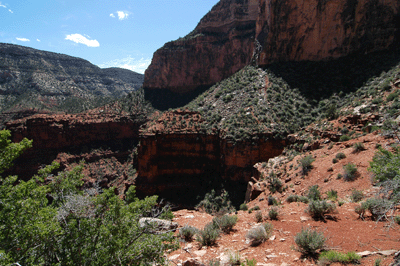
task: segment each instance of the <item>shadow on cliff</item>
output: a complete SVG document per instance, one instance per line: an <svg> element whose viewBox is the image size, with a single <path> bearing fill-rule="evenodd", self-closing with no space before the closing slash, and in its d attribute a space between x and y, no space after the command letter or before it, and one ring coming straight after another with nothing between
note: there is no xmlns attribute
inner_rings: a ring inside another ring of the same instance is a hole
<svg viewBox="0 0 400 266"><path fill-rule="evenodd" d="M190 92L186 93L175 93L167 89L152 89L144 88L145 94L145 100L151 102L152 106L157 109L163 111L167 110L170 108L176 108L181 107L186 105L196 98L199 95L212 86L201 86Z"/></svg>
<svg viewBox="0 0 400 266"><path fill-rule="evenodd" d="M386 72L396 66L400 61L400 49L397 45L396 49L376 52L368 54L353 54L339 59L315 62L311 61L291 62L285 62L275 63L264 67L283 79L293 88L298 88L303 95L310 100L318 101L329 97L336 93L346 94L355 91L371 78L381 75L382 72Z"/></svg>

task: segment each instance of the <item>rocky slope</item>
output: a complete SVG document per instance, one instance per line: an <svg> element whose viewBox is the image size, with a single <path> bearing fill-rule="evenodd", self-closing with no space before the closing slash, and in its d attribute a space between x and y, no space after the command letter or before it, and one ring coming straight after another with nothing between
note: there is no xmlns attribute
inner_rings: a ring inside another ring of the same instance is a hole
<svg viewBox="0 0 400 266"><path fill-rule="evenodd" d="M152 62L145 74L144 87L149 98L163 106L160 102L162 97L169 95L175 101L174 93L184 94L189 92L193 92L195 88L209 86L224 79L251 62L261 65L284 61L321 60L336 58L355 53L363 54L384 49L398 44L400 21L399 11L400 5L399 1L349 1L345 0L335 1L314 1L292 0L288 1L244 0L239 1L229 0L221 0L200 22L193 32L181 39L167 43L154 54ZM163 94L158 100L157 95Z"/></svg>
<svg viewBox="0 0 400 266"><path fill-rule="evenodd" d="M76 112L100 106L111 99L121 97L141 87L143 80L143 75L124 69L113 68L101 69L85 60L61 54L43 51L16 45L0 43L0 111L10 113L26 109L61 111Z"/></svg>

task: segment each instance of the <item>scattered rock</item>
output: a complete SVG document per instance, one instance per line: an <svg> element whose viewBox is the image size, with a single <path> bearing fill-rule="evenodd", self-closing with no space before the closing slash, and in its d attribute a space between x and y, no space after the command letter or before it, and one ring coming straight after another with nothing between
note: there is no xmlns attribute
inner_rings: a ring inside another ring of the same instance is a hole
<svg viewBox="0 0 400 266"><path fill-rule="evenodd" d="M183 266L204 266L206 265L201 262L195 259L191 258L192 259L189 259L184 262L183 261Z"/></svg>
<svg viewBox="0 0 400 266"><path fill-rule="evenodd" d="M159 233L161 233L169 231L174 231L177 229L178 225L178 223L166 220L154 218L141 218L139 221L139 226L142 228L148 226L150 227L152 232Z"/></svg>

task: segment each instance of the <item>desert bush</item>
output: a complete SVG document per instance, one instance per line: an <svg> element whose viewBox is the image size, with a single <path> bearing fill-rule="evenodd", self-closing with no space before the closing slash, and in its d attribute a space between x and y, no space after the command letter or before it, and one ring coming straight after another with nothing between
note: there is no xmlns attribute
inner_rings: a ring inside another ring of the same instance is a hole
<svg viewBox="0 0 400 266"><path fill-rule="evenodd" d="M347 135L342 135L339 140L341 142L347 141L351 139L351 137Z"/></svg>
<svg viewBox="0 0 400 266"><path fill-rule="evenodd" d="M336 190L331 189L331 191L330 189L327 193L327 196L329 200L336 201L338 196L338 194Z"/></svg>
<svg viewBox="0 0 400 266"><path fill-rule="evenodd" d="M303 196L294 195L292 194L287 197L286 201L290 203L291 202L302 202L307 204L309 201L309 199L307 197Z"/></svg>
<svg viewBox="0 0 400 266"><path fill-rule="evenodd" d="M273 207L269 210L268 215L270 220L278 220L279 213L278 208L274 207Z"/></svg>
<svg viewBox="0 0 400 266"><path fill-rule="evenodd" d="M200 230L196 236L196 241L198 241L201 246L210 246L215 245L217 240L220 235L220 231L219 229L215 227L215 226L212 222L207 224L206 225L203 230Z"/></svg>
<svg viewBox="0 0 400 266"><path fill-rule="evenodd" d="M217 195L216 191L214 189L210 191L212 192L206 193L204 199L195 207L201 209L203 208L207 213L212 214L219 213L221 214L233 212L235 209L232 204L229 198L229 195L227 191L223 190L220 195Z"/></svg>
<svg viewBox="0 0 400 266"><path fill-rule="evenodd" d="M251 228L247 234L246 233L246 238L250 240L252 246L255 246L260 244L266 241L271 236L273 231L273 227L272 224L268 223L264 223L266 224L256 226L256 227Z"/></svg>
<svg viewBox="0 0 400 266"><path fill-rule="evenodd" d="M375 154L373 158L372 162L370 162L370 166L369 170L373 173L375 181L382 182L389 180L393 180L395 178L400 178L400 149L395 149L393 153L387 150L380 148Z"/></svg>
<svg viewBox="0 0 400 266"><path fill-rule="evenodd" d="M353 163L349 163L344 166L343 165L344 172L343 179L346 181L354 181L356 177L357 169L356 165L352 164Z"/></svg>
<svg viewBox="0 0 400 266"><path fill-rule="evenodd" d="M307 193L307 198L310 200L315 200L313 201L320 200L321 200L321 194L319 190L319 186L317 185L312 185L314 186L310 186Z"/></svg>
<svg viewBox="0 0 400 266"><path fill-rule="evenodd" d="M259 210L260 210L260 207L257 205L255 206L254 207L249 209L248 212L251 213L254 211Z"/></svg>
<svg viewBox="0 0 400 266"><path fill-rule="evenodd" d="M399 226L400 224L400 215L399 217L398 215L394 217L395 224L396 222Z"/></svg>
<svg viewBox="0 0 400 266"><path fill-rule="evenodd" d="M318 250L322 249L324 246L326 239L323 234L323 233L313 230L310 228L302 228L301 232L297 233L295 237L295 242L297 246L298 246L297 251L301 252L304 256L313 256L317 254Z"/></svg>
<svg viewBox="0 0 400 266"><path fill-rule="evenodd" d="M186 241L191 241L195 238L194 237L198 231L198 229L192 226L186 225L179 229L179 237L184 239Z"/></svg>
<svg viewBox="0 0 400 266"><path fill-rule="evenodd" d="M336 159L340 160L346 158L346 155L344 153L340 152L341 153L337 153L335 157Z"/></svg>
<svg viewBox="0 0 400 266"><path fill-rule="evenodd" d="M326 214L331 213L336 209L335 205L324 200L311 200L308 206L305 211L312 217L316 220L324 220Z"/></svg>
<svg viewBox="0 0 400 266"><path fill-rule="evenodd" d="M240 256L240 253L238 252L229 252L228 257L229 261L229 265L233 266L236 265L240 265L242 264L242 260Z"/></svg>
<svg viewBox="0 0 400 266"><path fill-rule="evenodd" d="M302 168L302 174L305 175L312 169L312 163L316 160L310 155L309 155L300 159L299 161Z"/></svg>
<svg viewBox="0 0 400 266"><path fill-rule="evenodd" d="M214 217L212 221L215 227L219 229L223 232L225 233L229 233L233 228L236 225L238 218L236 215L224 215L220 217Z"/></svg>
<svg viewBox="0 0 400 266"><path fill-rule="evenodd" d="M352 191L352 192L350 196L351 201L354 202L358 202L362 200L364 196L363 197L363 192L361 190L357 190L355 189L353 190Z"/></svg>
<svg viewBox="0 0 400 266"><path fill-rule="evenodd" d="M259 223L263 221L263 216L261 211L258 211L255 215L255 219L257 223Z"/></svg>
<svg viewBox="0 0 400 266"><path fill-rule="evenodd" d="M365 147L363 143L359 142L355 143L354 142L353 148L353 152L355 153L365 150Z"/></svg>
<svg viewBox="0 0 400 266"><path fill-rule="evenodd" d="M332 163L334 163L334 164L338 162L338 159L334 158L332 159Z"/></svg>
<svg viewBox="0 0 400 266"><path fill-rule="evenodd" d="M361 206L363 210L367 210L371 213L373 221L374 220L380 220L384 217L386 213L392 206L392 202L386 199L380 198L370 198L361 204Z"/></svg>
<svg viewBox="0 0 400 266"><path fill-rule="evenodd" d="M335 263L335 262L343 264L358 264L360 261L361 257L353 251L347 252L348 253L343 253L331 250L327 251L322 251L319 256L319 265L330 265L331 263Z"/></svg>
<svg viewBox="0 0 400 266"><path fill-rule="evenodd" d="M270 195L268 197L268 205L278 205L278 200L274 197Z"/></svg>
<svg viewBox="0 0 400 266"><path fill-rule="evenodd" d="M267 186L271 193L280 192L281 194L283 187L283 185L279 178L278 178L274 175L273 175L268 178L268 184Z"/></svg>
<svg viewBox="0 0 400 266"><path fill-rule="evenodd" d="M248 207L246 203L242 203L239 208L240 210L244 211L248 210Z"/></svg>

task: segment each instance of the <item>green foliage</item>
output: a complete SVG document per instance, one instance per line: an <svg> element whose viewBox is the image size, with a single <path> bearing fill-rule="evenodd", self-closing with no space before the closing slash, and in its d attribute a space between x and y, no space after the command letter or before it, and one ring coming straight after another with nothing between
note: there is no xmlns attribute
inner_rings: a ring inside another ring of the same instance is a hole
<svg viewBox="0 0 400 266"><path fill-rule="evenodd" d="M186 225L179 229L179 237L183 239L188 242L193 240L195 235L197 234L198 230L198 229L192 226Z"/></svg>
<svg viewBox="0 0 400 266"><path fill-rule="evenodd" d="M353 147L353 152L355 153L365 150L364 144L360 142L358 142L354 144Z"/></svg>
<svg viewBox="0 0 400 266"><path fill-rule="evenodd" d="M336 206L335 205L324 200L311 200L306 210L306 212L316 220L325 220L325 215L329 213L332 213L336 208Z"/></svg>
<svg viewBox="0 0 400 266"><path fill-rule="evenodd" d="M323 234L310 228L302 228L301 232L297 233L295 237L295 242L297 246L298 246L297 251L301 252L304 256L315 256L319 250L323 248L325 243L326 239Z"/></svg>
<svg viewBox="0 0 400 266"><path fill-rule="evenodd" d="M309 201L310 200L306 197L304 196L294 195L292 194L287 197L286 201L290 203L291 202L299 202L308 203Z"/></svg>
<svg viewBox="0 0 400 266"><path fill-rule="evenodd" d="M246 258L244 262L241 263L241 266L255 266L257 265L257 261L254 259L250 260Z"/></svg>
<svg viewBox="0 0 400 266"><path fill-rule="evenodd" d="M259 223L263 221L263 216L261 211L257 211L259 212L256 212L255 217L256 222Z"/></svg>
<svg viewBox="0 0 400 266"><path fill-rule="evenodd" d="M380 198L370 198L361 204L361 210L365 211L367 210L371 213L373 221L374 220L381 220L389 210L393 207L392 202L386 199Z"/></svg>
<svg viewBox="0 0 400 266"><path fill-rule="evenodd" d="M268 177L268 184L267 186L271 193L273 193L277 192L281 193L283 188L283 185L279 178L277 178L275 174L272 174L272 175Z"/></svg>
<svg viewBox="0 0 400 266"><path fill-rule="evenodd" d="M331 250L327 251L322 251L319 256L319 265L330 265L331 263L335 263L335 262L343 264L358 264L360 261L361 257L358 255L353 251L347 252L348 253L343 253Z"/></svg>
<svg viewBox="0 0 400 266"><path fill-rule="evenodd" d="M269 239L269 238L272 234L273 230L273 225L270 223L264 223L263 225L259 225L250 229L246 235L246 238L250 240L252 246L256 246L264 242Z"/></svg>
<svg viewBox="0 0 400 266"><path fill-rule="evenodd" d="M232 212L236 209L232 206L231 200L230 202L229 198L229 195L227 191L223 190L220 195L217 195L214 189L212 189L211 192L207 193L204 198L196 207L197 208L203 208L207 213L212 214L218 213L222 214Z"/></svg>
<svg viewBox="0 0 400 266"><path fill-rule="evenodd" d="M203 230L200 230L197 235L196 237L196 241L198 241L201 246L210 246L215 245L217 240L220 235L220 230L214 226L216 225L212 222L207 224L206 225Z"/></svg>
<svg viewBox="0 0 400 266"><path fill-rule="evenodd" d="M354 202L358 202L362 200L364 196L363 195L363 191L354 189L351 194L350 197L351 201Z"/></svg>
<svg viewBox="0 0 400 266"><path fill-rule="evenodd" d="M340 152L341 153L337 153L335 157L336 159L340 160L346 158L346 155L344 153Z"/></svg>
<svg viewBox="0 0 400 266"><path fill-rule="evenodd" d="M400 224L400 216L398 215L394 217L395 224L396 222L399 226Z"/></svg>
<svg viewBox="0 0 400 266"><path fill-rule="evenodd" d="M346 135L342 135L339 139L340 142L344 142L349 140L352 138L350 136Z"/></svg>
<svg viewBox="0 0 400 266"><path fill-rule="evenodd" d="M231 215L224 215L220 217L214 217L212 221L216 228L220 229L222 232L227 233L228 233L233 230L233 228L236 224L238 220L238 217L235 215L229 216Z"/></svg>
<svg viewBox="0 0 400 266"><path fill-rule="evenodd" d="M344 173L343 177L345 181L353 181L355 180L358 169L357 169L356 165L352 164L353 163L349 163L344 166L343 165Z"/></svg>
<svg viewBox="0 0 400 266"><path fill-rule="evenodd" d="M338 196L338 194L336 190L331 189L331 191L330 189L327 193L327 196L329 200L336 201Z"/></svg>
<svg viewBox="0 0 400 266"><path fill-rule="evenodd" d="M370 166L369 170L373 173L375 181L382 182L395 179L400 179L400 154L399 149L395 149L393 153L387 150L380 148L376 153L373 158L372 162L370 162Z"/></svg>
<svg viewBox="0 0 400 266"><path fill-rule="evenodd" d="M310 186L307 193L307 198L310 200L315 200L313 201L321 200L321 194L319 190L319 186L317 185L312 185L314 186Z"/></svg>
<svg viewBox="0 0 400 266"><path fill-rule="evenodd" d="M240 253L238 252L229 252L228 256L229 260L229 265L233 266L236 265L241 265L241 260Z"/></svg>
<svg viewBox="0 0 400 266"><path fill-rule="evenodd" d="M267 201L269 206L270 205L277 205L279 204L278 200L274 197L270 195L269 194Z"/></svg>
<svg viewBox="0 0 400 266"><path fill-rule="evenodd" d="M248 207L246 203L242 203L239 208L240 210L244 211L248 210Z"/></svg>
<svg viewBox="0 0 400 266"><path fill-rule="evenodd" d="M273 207L269 210L268 215L269 219L272 220L278 220L279 213L278 208L274 207Z"/></svg>
<svg viewBox="0 0 400 266"><path fill-rule="evenodd" d="M12 143L10 139L11 135L10 131L8 130L1 130L0 133L0 159L1 157L0 164L0 174L4 172L4 170L5 170L12 166L12 162L22 154L24 150L28 149L28 148L32 147L32 141L25 138L20 142L18 143Z"/></svg>
<svg viewBox="0 0 400 266"><path fill-rule="evenodd" d="M165 264L164 252L175 248L175 241L172 233L153 234L149 227L139 227L139 219L151 211L157 203L157 196L141 199L134 198L131 204L122 200L114 193L114 188L105 190L99 195L89 195L77 189L82 183L82 165L69 172L62 172L55 176L50 175L54 170L58 168L58 164L54 163L38 171L40 173L27 181L17 181L17 177L13 176L0 179L0 248L3 252L0 258L0 265L7 265L17 263L25 265L104 265L156 263ZM43 184L44 178L53 180L50 184ZM7 150L10 145L3 145L1 151ZM27 142L22 142L20 146L24 146ZM3 138L9 136L2 134ZM3 139L2 143L8 143Z"/></svg>
<svg viewBox="0 0 400 266"><path fill-rule="evenodd" d="M311 155L309 155L300 159L299 161L302 168L302 174L305 175L312 169L312 162L316 161L315 160Z"/></svg>

